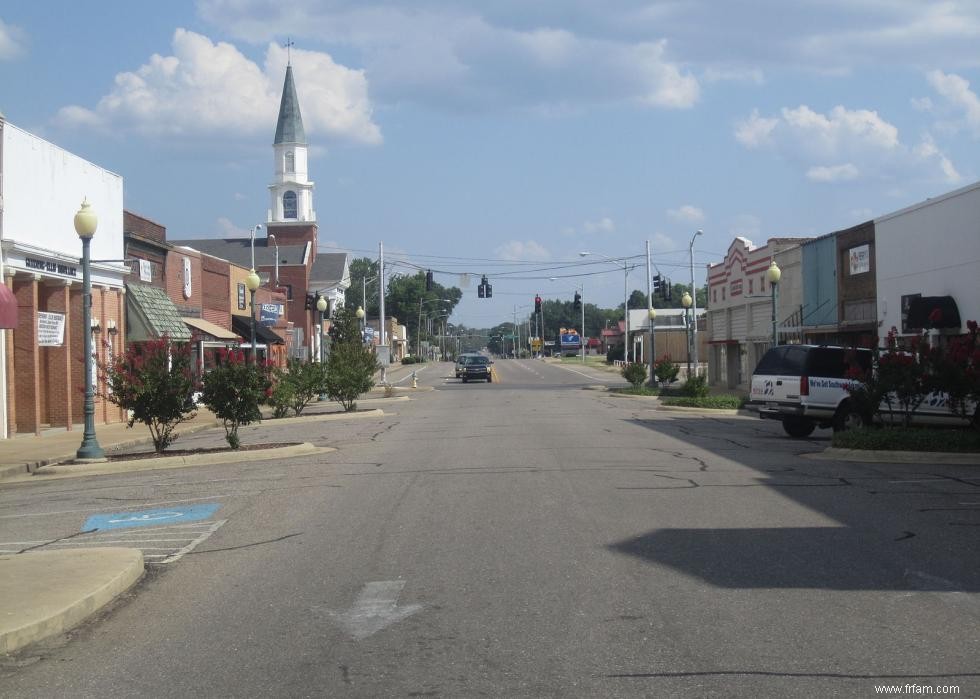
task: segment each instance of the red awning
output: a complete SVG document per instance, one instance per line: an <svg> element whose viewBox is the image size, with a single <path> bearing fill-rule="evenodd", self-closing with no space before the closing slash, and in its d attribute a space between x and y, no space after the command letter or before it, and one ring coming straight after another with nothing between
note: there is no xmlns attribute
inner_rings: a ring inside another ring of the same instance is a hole
<svg viewBox="0 0 980 699"><path fill-rule="evenodd" d="M15 329L18 324L18 307L16 298L11 290L5 285L0 282L0 329Z"/></svg>

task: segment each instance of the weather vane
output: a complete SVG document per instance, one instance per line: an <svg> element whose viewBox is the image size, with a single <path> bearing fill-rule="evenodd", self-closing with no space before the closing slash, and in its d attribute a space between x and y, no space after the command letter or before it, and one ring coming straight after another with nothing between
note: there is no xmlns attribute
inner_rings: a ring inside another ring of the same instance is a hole
<svg viewBox="0 0 980 699"><path fill-rule="evenodd" d="M287 65L291 65L291 58L290 49L294 44L288 36L286 41L285 46L287 50Z"/></svg>

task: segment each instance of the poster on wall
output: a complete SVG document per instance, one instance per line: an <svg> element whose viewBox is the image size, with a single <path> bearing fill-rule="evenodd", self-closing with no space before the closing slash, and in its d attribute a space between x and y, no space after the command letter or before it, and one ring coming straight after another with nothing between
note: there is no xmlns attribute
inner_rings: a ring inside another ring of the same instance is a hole
<svg viewBox="0 0 980 699"><path fill-rule="evenodd" d="M152 265L150 261L141 259L139 262L139 277L141 281L148 282L152 282Z"/></svg>
<svg viewBox="0 0 980 699"><path fill-rule="evenodd" d="M870 271L870 246L867 244L855 247L849 250L850 275L865 273Z"/></svg>
<svg viewBox="0 0 980 699"><path fill-rule="evenodd" d="M37 330L38 346L62 346L64 342L65 315L57 313L38 312Z"/></svg>

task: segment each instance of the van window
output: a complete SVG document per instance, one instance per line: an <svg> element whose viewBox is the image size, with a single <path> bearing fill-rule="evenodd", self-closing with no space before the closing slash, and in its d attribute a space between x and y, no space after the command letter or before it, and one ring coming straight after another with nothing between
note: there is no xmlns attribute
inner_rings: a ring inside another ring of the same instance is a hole
<svg viewBox="0 0 980 699"><path fill-rule="evenodd" d="M808 348L796 345L784 345L768 350L755 369L755 374L772 375L803 375Z"/></svg>

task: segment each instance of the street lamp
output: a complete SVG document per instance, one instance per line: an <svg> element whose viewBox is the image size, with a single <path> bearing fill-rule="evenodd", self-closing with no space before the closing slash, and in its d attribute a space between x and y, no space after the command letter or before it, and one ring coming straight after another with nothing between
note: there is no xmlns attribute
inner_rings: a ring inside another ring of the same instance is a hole
<svg viewBox="0 0 980 699"><path fill-rule="evenodd" d="M418 322L417 329L417 356L421 357L421 329L422 307L425 303L439 302L452 303L452 300L448 299L424 299L420 297Z"/></svg>
<svg viewBox="0 0 980 699"><path fill-rule="evenodd" d="M777 318L778 290L778 286L781 276L781 270L773 259L766 273L766 277L771 287L772 299L772 334L774 347L778 345Z"/></svg>
<svg viewBox="0 0 980 699"><path fill-rule="evenodd" d="M256 328L255 305L255 294L261 283L260 278L253 267L250 271L245 280L246 286L250 293L251 342L251 347L252 363L256 364L257 359L256 352Z"/></svg>
<svg viewBox="0 0 980 699"><path fill-rule="evenodd" d="M256 224L250 231L251 264L251 268L254 272L255 266L254 244L255 236L257 231L262 228L262 224Z"/></svg>
<svg viewBox="0 0 980 699"><path fill-rule="evenodd" d="M697 341L697 315L696 292L693 253L694 243L697 236L703 235L703 231L698 229L692 237L689 245L690 263L691 289L690 293L692 298L692 331L693 359L695 375L699 374L699 359L698 355L699 351Z"/></svg>
<svg viewBox="0 0 980 699"><path fill-rule="evenodd" d="M278 243L274 234L270 233L267 236L267 245L271 241L275 249L275 288L278 292L279 286L279 260Z"/></svg>
<svg viewBox="0 0 980 699"><path fill-rule="evenodd" d="M92 361L93 349L91 321L91 276L90 243L98 224L98 217L85 197L74 219L74 227L82 243L83 253L82 259L83 277L83 323L85 378L84 411L84 429L83 440L76 454L76 459L84 461L105 461L105 455L96 438L94 422L94 382Z"/></svg>
<svg viewBox="0 0 980 699"><path fill-rule="evenodd" d="M323 330L325 315L329 305L326 298L319 295L316 304L316 308L319 313L319 360L322 365L325 361L325 346ZM321 392L319 396L320 401L326 400L326 394Z"/></svg>
<svg viewBox="0 0 980 699"><path fill-rule="evenodd" d="M681 301L684 311L687 351L687 379L689 380L691 376L691 353L690 330L690 322L688 317L688 313L693 303L693 299L690 293L685 292L682 297Z"/></svg>
<svg viewBox="0 0 980 699"><path fill-rule="evenodd" d="M621 264L624 271L624 361L629 362L629 328L628 305L629 294L628 289L628 275L629 267L626 261L607 257L601 253L595 253L607 260L616 264ZM587 252L580 252L579 255L585 257L594 253Z"/></svg>
<svg viewBox="0 0 980 699"><path fill-rule="evenodd" d="M364 324L365 312L362 306L358 306L355 314L359 321L360 328L362 336L362 345L364 342L364 328L365 328Z"/></svg>
<svg viewBox="0 0 980 699"><path fill-rule="evenodd" d="M656 311L652 306L648 310L648 320L650 331L650 377L649 381L651 386L656 386L655 365L655 358L654 354L655 348L655 327Z"/></svg>

